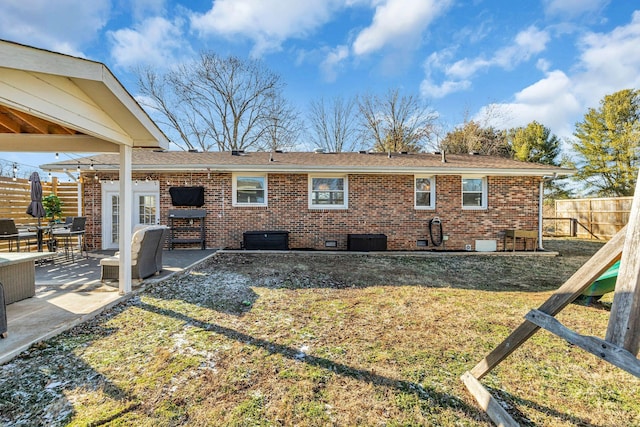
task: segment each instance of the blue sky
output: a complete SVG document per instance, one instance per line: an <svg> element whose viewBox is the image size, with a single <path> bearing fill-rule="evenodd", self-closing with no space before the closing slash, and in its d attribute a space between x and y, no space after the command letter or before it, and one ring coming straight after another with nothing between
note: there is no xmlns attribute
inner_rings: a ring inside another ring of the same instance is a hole
<svg viewBox="0 0 640 427"><path fill-rule="evenodd" d="M447 130L462 122L465 117L502 128L524 125L536 119L562 138L570 138L576 122L605 95L626 88L640 88L640 4L630 0L303 0L10 0L3 0L0 9L0 38L104 62L134 96L138 90L131 69L139 65L150 65L161 69L191 58L203 49L262 60L286 82L285 96L304 114L311 99L384 92L390 88L400 88L403 93L419 95L439 114L439 125ZM0 153L1 158L33 165L53 161L53 156Z"/></svg>

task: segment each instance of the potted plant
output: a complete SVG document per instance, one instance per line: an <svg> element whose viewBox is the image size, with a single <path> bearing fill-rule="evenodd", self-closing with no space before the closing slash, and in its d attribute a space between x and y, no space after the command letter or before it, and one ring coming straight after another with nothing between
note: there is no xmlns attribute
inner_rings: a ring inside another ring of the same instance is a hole
<svg viewBox="0 0 640 427"><path fill-rule="evenodd" d="M43 207L45 208L46 216L49 220L51 225L57 221L59 222L62 214L62 202L58 196L52 194L43 198Z"/></svg>
<svg viewBox="0 0 640 427"><path fill-rule="evenodd" d="M51 195L44 197L42 201L46 216L49 220L50 227L52 227L54 223L59 222L62 214L62 202L58 196L51 194ZM47 242L49 252L56 252L57 248L57 242L50 234L51 238Z"/></svg>

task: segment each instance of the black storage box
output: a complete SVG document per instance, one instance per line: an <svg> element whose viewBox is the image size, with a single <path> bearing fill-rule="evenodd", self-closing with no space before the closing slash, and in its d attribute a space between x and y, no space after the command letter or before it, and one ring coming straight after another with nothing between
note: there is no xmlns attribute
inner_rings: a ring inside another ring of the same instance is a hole
<svg viewBox="0 0 640 427"><path fill-rule="evenodd" d="M249 231L243 233L243 248L247 250L289 250L289 231Z"/></svg>
<svg viewBox="0 0 640 427"><path fill-rule="evenodd" d="M350 251L387 251L387 236L383 234L348 234L347 249Z"/></svg>

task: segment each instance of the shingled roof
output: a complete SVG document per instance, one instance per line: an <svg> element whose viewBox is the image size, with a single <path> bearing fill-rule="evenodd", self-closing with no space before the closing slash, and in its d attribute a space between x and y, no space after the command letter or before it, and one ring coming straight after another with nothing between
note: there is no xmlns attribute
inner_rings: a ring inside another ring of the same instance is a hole
<svg viewBox="0 0 640 427"><path fill-rule="evenodd" d="M472 174L522 176L570 175L574 170L534 163L522 162L506 158L473 154L461 155L446 155L446 162L440 153L370 153L366 152L330 153L305 152L203 152L133 150L132 171L157 172L181 172L188 171L235 172L245 171L279 173L283 172L292 173L361 173L374 174L423 173L447 175L454 174ZM118 154L100 154L93 156L41 165L41 169L54 171L73 170L80 166L82 170L88 170L91 164L96 171L117 171L119 163Z"/></svg>

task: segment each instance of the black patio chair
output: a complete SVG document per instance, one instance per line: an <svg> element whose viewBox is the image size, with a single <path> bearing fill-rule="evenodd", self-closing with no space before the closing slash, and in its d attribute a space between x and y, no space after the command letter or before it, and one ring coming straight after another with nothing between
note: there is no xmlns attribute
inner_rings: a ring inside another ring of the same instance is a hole
<svg viewBox="0 0 640 427"><path fill-rule="evenodd" d="M0 240L9 240L9 251L11 252L13 248L13 242L16 241L16 248L17 252L20 252L20 241L26 240L28 249L32 239L37 239L37 233L35 232L24 230L19 230L16 225L13 219L3 218L5 219L0 219Z"/></svg>
<svg viewBox="0 0 640 427"><path fill-rule="evenodd" d="M73 217L69 226L70 227L58 228L54 228L51 233L53 239L62 241L65 252L66 259L68 259L70 252L72 262L75 262L74 255L74 237L77 237L77 242L80 249L81 257L83 248L88 259L88 255L84 241L86 217Z"/></svg>

